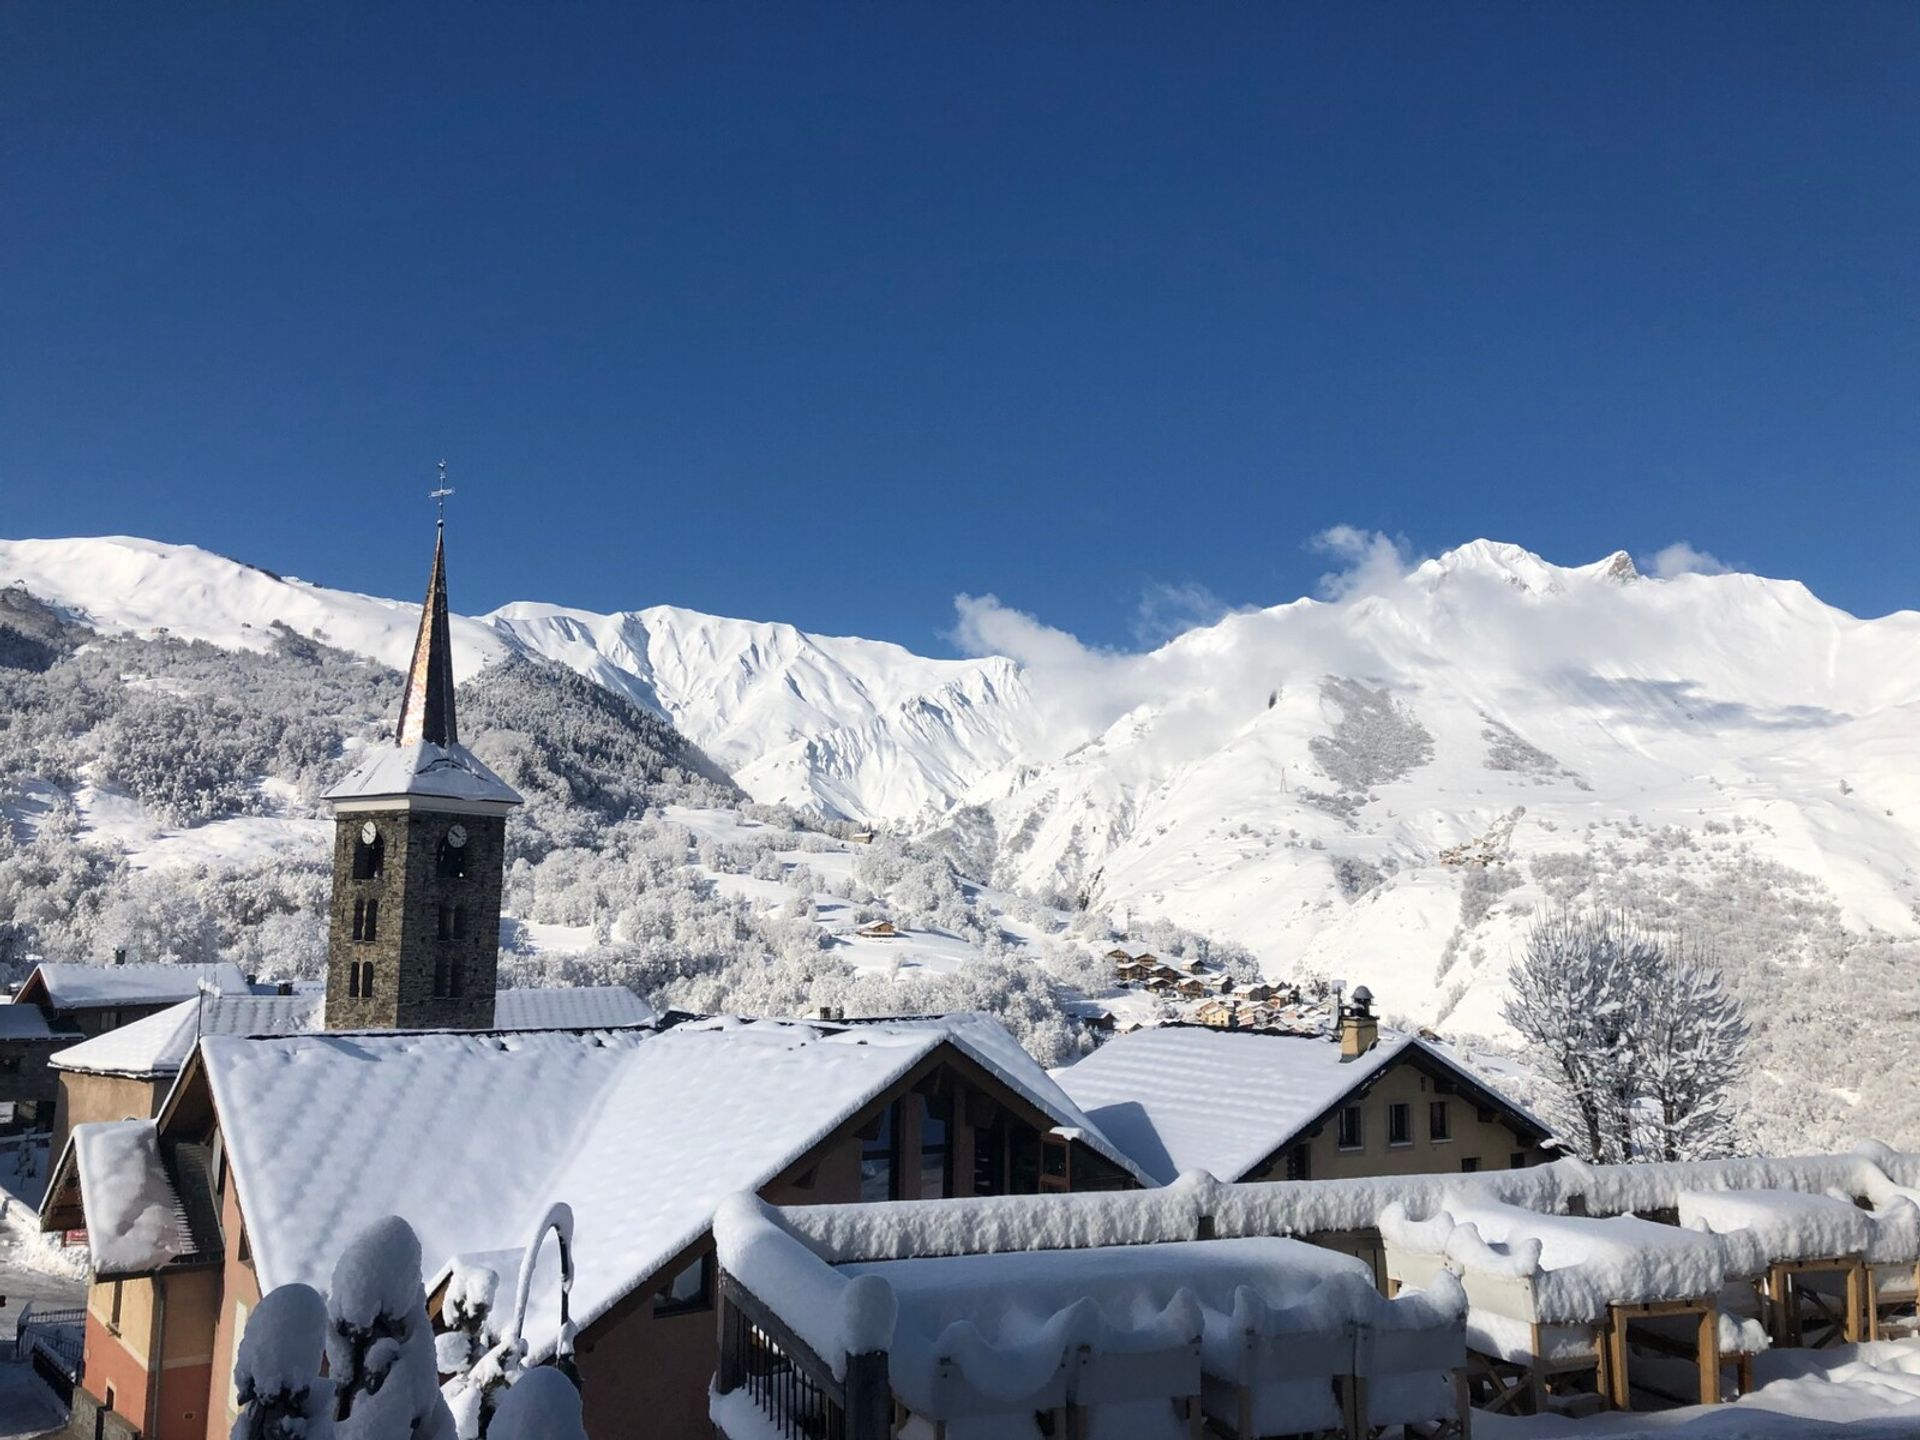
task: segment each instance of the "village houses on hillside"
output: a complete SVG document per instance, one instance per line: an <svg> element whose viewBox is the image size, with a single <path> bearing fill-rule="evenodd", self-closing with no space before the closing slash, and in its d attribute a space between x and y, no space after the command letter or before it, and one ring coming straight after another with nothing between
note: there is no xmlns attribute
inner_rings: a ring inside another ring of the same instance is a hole
<svg viewBox="0 0 1920 1440"><path fill-rule="evenodd" d="M423 1283L437 1292L457 1265L491 1264L511 1282L532 1229L551 1199L569 1202L577 1217L580 1276L571 1296L590 1430L613 1437L643 1414L658 1435L702 1434L714 1357L712 1211L743 1188L783 1201L847 1202L1137 1187L1147 1178L994 1021L971 1018L866 1025L717 1021L665 1026L601 992L495 993L505 817L520 798L459 742L441 539L395 735L329 794L337 827L325 994L249 995L168 995L131 1024L59 1055L72 1131L58 1155L41 1216L47 1230L84 1230L92 1264L82 1376L73 1396L75 1434L169 1440L227 1437L238 1410L231 1379L237 1341L264 1291L293 1279L324 1287L335 1256L361 1226L389 1213L405 1217L422 1239ZM534 1307L551 1354L559 1313L548 1290Z"/></svg>

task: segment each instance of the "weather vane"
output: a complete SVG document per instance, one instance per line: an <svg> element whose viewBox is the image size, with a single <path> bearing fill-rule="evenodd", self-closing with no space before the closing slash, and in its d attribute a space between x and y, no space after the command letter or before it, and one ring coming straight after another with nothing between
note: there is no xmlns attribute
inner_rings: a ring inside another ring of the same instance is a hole
<svg viewBox="0 0 1920 1440"><path fill-rule="evenodd" d="M438 463L439 479L439 487L430 494L429 498L434 499L438 507L438 524L443 527L444 523L445 500L456 492L447 483L447 463L444 459Z"/></svg>

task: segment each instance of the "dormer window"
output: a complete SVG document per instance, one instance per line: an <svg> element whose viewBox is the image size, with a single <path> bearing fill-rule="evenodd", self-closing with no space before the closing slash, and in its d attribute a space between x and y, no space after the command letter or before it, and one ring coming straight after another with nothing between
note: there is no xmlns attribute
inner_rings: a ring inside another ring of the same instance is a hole
<svg viewBox="0 0 1920 1440"><path fill-rule="evenodd" d="M383 873L384 855L384 838L373 821L367 821L362 826L356 838L353 863L353 878L357 880L379 879Z"/></svg>

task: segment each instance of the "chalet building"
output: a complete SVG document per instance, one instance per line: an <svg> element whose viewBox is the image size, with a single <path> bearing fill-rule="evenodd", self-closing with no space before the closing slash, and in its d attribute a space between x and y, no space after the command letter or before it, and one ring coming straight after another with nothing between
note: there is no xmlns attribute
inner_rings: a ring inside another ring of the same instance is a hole
<svg viewBox="0 0 1920 1440"><path fill-rule="evenodd" d="M60 1087L58 1073L49 1062L56 1053L82 1039L107 1032L197 995L204 984L246 993L247 979L231 964L189 966L117 961L110 966L76 963L40 963L8 1003L0 1006L0 1104L11 1104L14 1126L40 1128L55 1122Z"/></svg>
<svg viewBox="0 0 1920 1440"><path fill-rule="evenodd" d="M40 963L16 992L12 1004L38 1007L54 1031L89 1036L109 1031L196 996L205 988L236 994L250 993L248 980L235 965L224 963L193 965L117 962L111 965L76 963Z"/></svg>
<svg viewBox="0 0 1920 1440"><path fill-rule="evenodd" d="M1343 1010L1335 1037L1252 1033L1201 1026L1164 1026L1117 1037L1074 1065L1054 1072L1064 1091L1157 1183L1168 1183L1187 1170L1205 1170L1221 1181L1326 1179L1516 1168L1551 1159L1548 1128L1440 1047L1417 1036L1381 1031L1364 987Z"/></svg>
<svg viewBox="0 0 1920 1440"><path fill-rule="evenodd" d="M291 988L288 994L203 995L53 1054L50 1063L60 1086L52 1137L52 1154L59 1155L73 1126L90 1122L149 1118L158 1114L167 1093L200 1039L209 1035L270 1037L318 1032L324 1029L324 990ZM496 994L493 1029L497 1031L623 1029L654 1024L653 1009L624 986L509 989Z"/></svg>
<svg viewBox="0 0 1920 1440"><path fill-rule="evenodd" d="M399 1213L419 1232L430 1294L460 1265L488 1265L511 1289L523 1246L550 1202L574 1207L578 1275L571 1296L590 1432L617 1436L642 1415L652 1436L701 1437L715 1352L710 1220L726 1196L749 1189L776 1203L828 1203L1136 1187L1143 1174L995 1022L968 1018L835 1027L811 1022L690 1021L663 1032L391 1033L202 1039L156 1119L80 1126L54 1169L42 1226L85 1229L94 1264L76 1419L88 1435L101 1410L120 1417L101 1433L175 1440L227 1437L235 1412L229 1385L236 1336L263 1292L291 1280L326 1288L339 1250L364 1224ZM529 1330L551 1349L557 1309ZM154 1236L153 1214L180 1218ZM96 1181L112 1162L115 1184Z"/></svg>
<svg viewBox="0 0 1920 1440"><path fill-rule="evenodd" d="M892 920L882 919L858 926L855 933L859 938L878 939L893 939L899 934Z"/></svg>
<svg viewBox="0 0 1920 1440"><path fill-rule="evenodd" d="M419 1234L430 1295L459 1267L491 1267L510 1294L528 1241L552 1202L574 1207L579 1268L570 1303L592 1433L702 1438L716 1346L711 1218L723 1198L748 1189L779 1203L829 1203L1139 1187L1147 1178L995 1021L978 1017L866 1024L709 1020L627 1024L603 992L495 992L505 817L520 798L458 742L442 543L438 545L397 731L328 796L337 817L325 994L201 1000L62 1054L71 1132L58 1155L40 1216L43 1229L85 1230L93 1271L71 1433L106 1440L226 1440L237 1412L231 1378L237 1341L262 1293L293 1280L328 1289L336 1256L371 1221L397 1213ZM559 1330L553 1277L541 1272L528 1339L550 1354Z"/></svg>

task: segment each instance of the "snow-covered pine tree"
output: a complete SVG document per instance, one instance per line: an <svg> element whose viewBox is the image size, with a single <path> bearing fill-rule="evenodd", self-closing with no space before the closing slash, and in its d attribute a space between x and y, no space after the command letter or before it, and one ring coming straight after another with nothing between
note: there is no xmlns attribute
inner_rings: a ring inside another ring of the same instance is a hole
<svg viewBox="0 0 1920 1440"><path fill-rule="evenodd" d="M1673 946L1637 1010L1639 1034L1635 1072L1644 1103L1639 1107L1641 1150L1649 1159L1698 1161L1735 1154L1741 1139L1741 1118L1735 1097L1751 1032L1739 1003L1727 990L1706 946L1696 942Z"/></svg>
<svg viewBox="0 0 1920 1440"><path fill-rule="evenodd" d="M296 1283L282 1286L268 1293L253 1310L239 1345L233 1380L240 1410L231 1432L232 1440L332 1440L334 1387L321 1373L328 1326L327 1304L313 1288Z"/></svg>
<svg viewBox="0 0 1920 1440"><path fill-rule="evenodd" d="M457 1440L453 1417L439 1391L435 1344L425 1305L419 1239L404 1219L390 1215L372 1224L350 1243L336 1264L328 1304L327 1357L337 1387L334 1415L336 1440Z"/></svg>
<svg viewBox="0 0 1920 1440"><path fill-rule="evenodd" d="M519 1354L500 1344L502 1337L494 1317L499 1276L490 1267L455 1264L450 1275L440 1315L447 1328L436 1339L439 1373L452 1376L441 1389L455 1420L459 1440L478 1440L489 1433L488 1427L497 1404L518 1368Z"/></svg>

